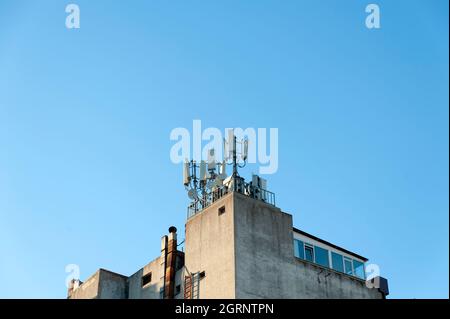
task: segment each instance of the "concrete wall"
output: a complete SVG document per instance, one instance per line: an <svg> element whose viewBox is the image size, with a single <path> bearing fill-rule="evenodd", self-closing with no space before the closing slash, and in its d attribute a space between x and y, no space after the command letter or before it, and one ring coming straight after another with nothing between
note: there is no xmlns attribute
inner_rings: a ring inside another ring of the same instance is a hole
<svg viewBox="0 0 450 319"><path fill-rule="evenodd" d="M69 297L71 299L91 299L98 298L99 288L99 284L100 270L98 270L82 284L76 289L75 289Z"/></svg>
<svg viewBox="0 0 450 319"><path fill-rule="evenodd" d="M233 194L228 194L200 213L192 217L186 222L185 251L185 265L190 273L205 271L205 277L200 280L199 289L199 298L235 298L235 272L234 249L234 241ZM221 206L225 206L225 213L219 215L218 211Z"/></svg>
<svg viewBox="0 0 450 319"><path fill-rule="evenodd" d="M360 279L343 274L330 269L326 268L295 258L295 262L294 267L288 267L292 271L289 275L293 277L291 279L294 284L290 292L295 298L310 299L325 299L329 298L338 299L381 299L383 295L376 289L368 289L365 285L365 281Z"/></svg>
<svg viewBox="0 0 450 319"><path fill-rule="evenodd" d="M186 273L184 267L183 267L177 271L175 275L175 294L174 299L184 299L184 277ZM177 286L179 286L180 290L178 294L177 293Z"/></svg>
<svg viewBox="0 0 450 319"><path fill-rule="evenodd" d="M162 265L162 258L158 257L128 278L128 299L161 299L160 291L164 286L164 268ZM183 268L177 270L175 277L175 287L180 286L180 293L174 297L177 299L184 298L183 288L184 270ZM142 287L142 277L151 272L152 274L152 278L151 282ZM183 256L177 256L177 258L181 258Z"/></svg>
<svg viewBox="0 0 450 319"><path fill-rule="evenodd" d="M127 282L127 277L119 274L108 271L109 270L99 269L99 290L97 298L102 299L123 299L127 298L127 289L128 291Z"/></svg>
<svg viewBox="0 0 450 319"><path fill-rule="evenodd" d="M123 299L127 298L127 277L104 269L99 269L87 280L74 290L69 298L72 299Z"/></svg>
<svg viewBox="0 0 450 319"><path fill-rule="evenodd" d="M72 292L70 299L91 299L95 298L102 299L161 299L160 290L164 285L163 274L164 274L161 257L158 257L129 277L118 274L104 269L100 269L95 273L85 282ZM179 287L179 293L173 297L177 299L184 299L184 269L183 265L184 255L182 252L178 252L177 257L175 279L175 288ZM142 277L151 272L152 278L150 282L142 287Z"/></svg>
<svg viewBox="0 0 450 319"><path fill-rule="evenodd" d="M377 289L367 289L364 281L309 262L298 259L293 255L293 233L292 216L282 212L277 208L239 194L235 192L234 201L236 280L236 298L382 298Z"/></svg>
<svg viewBox="0 0 450 319"><path fill-rule="evenodd" d="M234 218L236 266L236 298L287 298L292 296L293 279L286 272L288 267L293 261L292 216L284 213L278 209L261 201L252 199L239 193L234 193Z"/></svg>
<svg viewBox="0 0 450 319"><path fill-rule="evenodd" d="M292 216L283 212L278 208L238 193L232 193L225 196L209 207L188 220L186 226L185 260L187 268L191 273L205 271L205 277L200 282L200 298L365 298L383 298L377 289L367 289L364 281L294 257ZM225 213L219 216L218 209L225 205Z"/></svg>
<svg viewBox="0 0 450 319"><path fill-rule="evenodd" d="M160 299L160 289L163 288L163 278L164 274L162 264L161 266L162 261L160 257L159 257L154 260L136 272L136 273L129 277L129 293L128 297L131 299ZM151 282L142 287L142 277L146 275L151 272L152 274L152 278Z"/></svg>

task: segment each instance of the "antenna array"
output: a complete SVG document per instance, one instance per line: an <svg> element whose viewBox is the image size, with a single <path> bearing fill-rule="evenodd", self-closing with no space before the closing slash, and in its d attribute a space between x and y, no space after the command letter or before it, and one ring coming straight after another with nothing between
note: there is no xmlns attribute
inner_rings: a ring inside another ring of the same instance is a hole
<svg viewBox="0 0 450 319"><path fill-rule="evenodd" d="M228 140L223 140L223 159L220 163L216 158L215 149L208 150L208 157L206 162L202 159L199 163L194 160L186 160L183 167L183 183L190 199L191 199L196 210L201 209L207 206L212 194L225 188L232 187L233 190L237 190L244 183L244 179L239 176L238 169L245 166L248 156L248 140L244 139L238 142L233 130L228 130ZM228 178L226 170L226 165L232 165L233 169L232 175ZM238 143L240 146L240 152L236 151ZM238 161L238 155L240 158L240 164ZM227 181L225 186L225 179Z"/></svg>

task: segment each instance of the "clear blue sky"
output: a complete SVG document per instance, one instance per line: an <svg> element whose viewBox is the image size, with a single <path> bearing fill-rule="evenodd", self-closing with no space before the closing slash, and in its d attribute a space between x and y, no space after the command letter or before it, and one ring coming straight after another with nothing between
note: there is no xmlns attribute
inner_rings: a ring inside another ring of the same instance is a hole
<svg viewBox="0 0 450 319"><path fill-rule="evenodd" d="M65 29L65 7L70 1L38 1L0 0L0 297L65 298L66 264L79 264L83 280L100 267L128 275L159 255L160 238L171 224L179 227L182 238L188 200L181 183L181 167L171 163L169 132L176 127L191 128L193 119L201 119L205 127L277 127L279 131L279 171L267 177L269 189L277 194L277 205L294 216L295 226L363 255L381 267L381 274L389 279L392 298L449 298L449 144L448 1L375 1L381 8L381 30L368 30L364 25L366 1L223 1L98 1L74 0L81 8L81 30ZM254 165L243 172L247 176L258 167Z"/></svg>

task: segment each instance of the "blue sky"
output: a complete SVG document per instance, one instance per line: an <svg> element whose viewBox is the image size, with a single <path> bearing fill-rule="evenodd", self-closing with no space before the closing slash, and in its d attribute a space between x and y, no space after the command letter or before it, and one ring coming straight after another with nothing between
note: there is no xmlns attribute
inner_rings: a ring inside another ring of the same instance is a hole
<svg viewBox="0 0 450 319"><path fill-rule="evenodd" d="M170 131L177 127L192 128L192 120L201 119L204 127L279 128L279 170L267 177L269 189L276 193L278 206L293 215L295 226L363 255L380 266L381 274L389 279L391 298L449 298L449 213L448 1L375 1L381 8L381 30L369 30L364 26L366 1L217 1L75 1L81 8L81 29L72 31L65 28L67 1L40 1L0 0L0 298L65 298L65 265L79 264L83 280L100 267L128 275L159 255L160 238L171 224L177 226L183 236L188 200L181 182L181 167L170 162ZM255 164L242 171L246 177L259 168Z"/></svg>

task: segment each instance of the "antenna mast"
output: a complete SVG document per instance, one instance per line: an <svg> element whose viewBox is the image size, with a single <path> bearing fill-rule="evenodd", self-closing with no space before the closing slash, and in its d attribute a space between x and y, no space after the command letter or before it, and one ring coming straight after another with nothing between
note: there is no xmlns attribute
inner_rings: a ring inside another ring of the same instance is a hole
<svg viewBox="0 0 450 319"><path fill-rule="evenodd" d="M233 176L232 174L233 178L234 178L238 176L237 165L237 160L236 143L236 137L233 133L233 142L232 140L233 146Z"/></svg>
<svg viewBox="0 0 450 319"><path fill-rule="evenodd" d="M198 165L195 160L186 160L184 164L183 173L183 182L189 197L192 201L189 207L194 213L206 207L211 203L228 192L228 190L237 191L242 191L245 187L245 182L243 178L239 176L238 169L245 166L248 154L248 140L243 140L238 142L236 137L232 129L228 131L228 141L224 140L223 144L224 156L222 163L216 161L214 149L209 149L207 163L202 159ZM227 179L226 172L226 165L233 165L233 171L231 176ZM242 166L238 162L237 144L242 145L239 154L243 162ZM226 162L231 159L231 163ZM228 150L225 149L228 144ZM200 172L197 174L197 169Z"/></svg>

